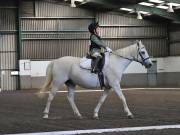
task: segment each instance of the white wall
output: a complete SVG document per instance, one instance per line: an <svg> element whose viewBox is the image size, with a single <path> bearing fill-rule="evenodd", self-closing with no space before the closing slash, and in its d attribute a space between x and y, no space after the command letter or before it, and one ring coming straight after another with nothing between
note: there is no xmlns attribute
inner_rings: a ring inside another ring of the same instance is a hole
<svg viewBox="0 0 180 135"><path fill-rule="evenodd" d="M140 73L147 73L147 69L139 63L135 62L132 62L125 71L125 74Z"/></svg>
<svg viewBox="0 0 180 135"><path fill-rule="evenodd" d="M180 57L165 57L161 58L153 58L152 60L157 62L157 73L168 72L180 72ZM125 74L134 73L147 73L147 69L146 69L140 64L136 62L132 62L134 63L131 63L129 67L126 69Z"/></svg>
<svg viewBox="0 0 180 135"><path fill-rule="evenodd" d="M29 60L21 60L19 61L20 73L19 72L20 76L27 76L31 75L31 61Z"/></svg>
<svg viewBox="0 0 180 135"><path fill-rule="evenodd" d="M50 61L36 61L24 60L20 60L20 75L23 76L28 76L37 77L41 77L46 76L46 71L47 65L48 65Z"/></svg>
<svg viewBox="0 0 180 135"><path fill-rule="evenodd" d="M47 65L48 65L50 61L36 61L24 60L20 60L20 74L21 76L25 75L29 75L33 77L37 77L44 76L46 75L46 71ZM167 57L163 58L155 58L152 60L157 61L157 72L161 73L164 72L180 72L180 57ZM128 68L126 69L125 74L140 73L147 73L147 69L146 69L140 64L136 62L132 62Z"/></svg>
<svg viewBox="0 0 180 135"><path fill-rule="evenodd" d="M160 72L180 72L180 57L167 57L165 58L158 58L157 61L157 71Z"/></svg>
<svg viewBox="0 0 180 135"><path fill-rule="evenodd" d="M46 76L46 69L50 61L31 61L31 76L33 77L37 77L38 75L38 77L42 76Z"/></svg>

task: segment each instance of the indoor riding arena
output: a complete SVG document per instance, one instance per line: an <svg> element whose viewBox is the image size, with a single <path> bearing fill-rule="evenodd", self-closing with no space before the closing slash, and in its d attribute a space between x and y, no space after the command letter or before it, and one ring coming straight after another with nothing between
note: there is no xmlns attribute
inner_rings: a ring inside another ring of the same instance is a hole
<svg viewBox="0 0 180 135"><path fill-rule="evenodd" d="M180 135L180 0L1 0L0 3L0 134L23 135L78 135L76 134L89 135ZM98 57L91 55L93 49L98 52ZM100 58L100 62L96 64L97 58ZM101 68L97 66L101 64Z"/></svg>

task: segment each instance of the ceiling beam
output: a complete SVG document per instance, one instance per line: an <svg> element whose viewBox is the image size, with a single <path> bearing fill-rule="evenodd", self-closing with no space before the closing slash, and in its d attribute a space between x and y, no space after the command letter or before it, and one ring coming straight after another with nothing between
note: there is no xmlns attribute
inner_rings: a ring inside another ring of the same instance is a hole
<svg viewBox="0 0 180 135"><path fill-rule="evenodd" d="M141 5L136 4L134 5L121 6L123 7L133 9L135 10L133 11L143 11L151 13L149 14L154 14L165 18L168 19L178 22L180 22L180 15L176 13L170 13L163 9L162 9L151 7Z"/></svg>
<svg viewBox="0 0 180 135"><path fill-rule="evenodd" d="M82 5L87 4L87 5L90 4L97 5L104 8L111 10L111 11L116 10L118 9L118 11L120 7L126 8L130 8L135 10L136 11L145 11L155 15L160 16L164 18L178 22L180 22L180 16L179 14L175 12L176 13L170 13L163 9L156 8L154 7L150 7L137 4L133 4L121 3L115 3L110 0L84 0L84 3L83 1ZM163 1L169 2L176 3L180 4L180 0L165 0ZM146 2L149 0L142 0ZM81 5L82 4L78 5L81 6Z"/></svg>
<svg viewBox="0 0 180 135"><path fill-rule="evenodd" d="M139 0L139 2L138 1L133 3L129 1L126 1L122 0L124 1L119 0L119 1L105 0L83 0L85 1L81 3L84 4L86 4L92 2L90 3L105 5L107 6L108 5L112 7L116 7L120 4L129 4L127 3L132 4L138 4L136 3L143 2L147 2L150 0ZM175 3L180 4L180 0L162 0L169 3Z"/></svg>

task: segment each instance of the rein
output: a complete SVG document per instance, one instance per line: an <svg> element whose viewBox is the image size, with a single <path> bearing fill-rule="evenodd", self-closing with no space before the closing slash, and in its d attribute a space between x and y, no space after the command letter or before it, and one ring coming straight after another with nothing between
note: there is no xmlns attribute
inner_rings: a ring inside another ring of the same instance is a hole
<svg viewBox="0 0 180 135"><path fill-rule="evenodd" d="M121 55L117 54L113 52L110 52L113 54L119 57L126 59L130 61L134 61L139 62L135 57L131 58L125 57Z"/></svg>
<svg viewBox="0 0 180 135"><path fill-rule="evenodd" d="M137 55L137 59L136 57L130 58L117 54L113 52L110 52L113 54L120 57L128 60L131 61L139 62L140 64L144 65L145 61L149 59L151 57L144 58L140 52L139 49L140 51L139 45L138 48L137 53L138 51ZM139 54L142 60L142 62L138 60L138 54ZM142 49L142 48L141 47L141 49Z"/></svg>

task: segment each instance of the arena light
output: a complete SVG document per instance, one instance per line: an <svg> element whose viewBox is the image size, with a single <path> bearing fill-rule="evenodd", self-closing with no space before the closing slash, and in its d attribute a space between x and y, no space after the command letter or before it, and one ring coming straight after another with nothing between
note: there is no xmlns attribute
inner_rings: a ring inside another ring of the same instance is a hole
<svg viewBox="0 0 180 135"><path fill-rule="evenodd" d="M177 6L173 9L180 9L180 6Z"/></svg>
<svg viewBox="0 0 180 135"><path fill-rule="evenodd" d="M164 3L164 1L160 0L149 0L149 2L158 3L156 4Z"/></svg>
<svg viewBox="0 0 180 135"><path fill-rule="evenodd" d="M134 9L126 8L120 8L120 10L122 10L132 12L133 10Z"/></svg>
<svg viewBox="0 0 180 135"><path fill-rule="evenodd" d="M153 7L155 5L152 3L145 2L141 2L137 4L145 6Z"/></svg>
<svg viewBox="0 0 180 135"><path fill-rule="evenodd" d="M167 12L171 12L170 13L174 12L172 4L169 4L168 7Z"/></svg>
<svg viewBox="0 0 180 135"><path fill-rule="evenodd" d="M167 3L167 5L172 5L174 7L179 7L180 5L179 3Z"/></svg>
<svg viewBox="0 0 180 135"><path fill-rule="evenodd" d="M84 2L84 0L74 0L80 2ZM66 2L71 0L64 0Z"/></svg>
<svg viewBox="0 0 180 135"><path fill-rule="evenodd" d="M142 20L143 18L140 12L138 10L137 13L137 19L138 19Z"/></svg>
<svg viewBox="0 0 180 135"><path fill-rule="evenodd" d="M83 2L85 0L71 0L70 1L71 2L70 6L72 7L76 7L75 1L79 2ZM64 0L66 3L69 0Z"/></svg>
<svg viewBox="0 0 180 135"><path fill-rule="evenodd" d="M160 5L155 7L162 9L166 9L167 11L168 7L166 6Z"/></svg>
<svg viewBox="0 0 180 135"><path fill-rule="evenodd" d="M76 7L75 2L75 0L71 0L71 7Z"/></svg>
<svg viewBox="0 0 180 135"><path fill-rule="evenodd" d="M84 2L84 0L74 0L80 2Z"/></svg>
<svg viewBox="0 0 180 135"><path fill-rule="evenodd" d="M141 14L146 15L152 15L148 12L144 11L139 11Z"/></svg>

